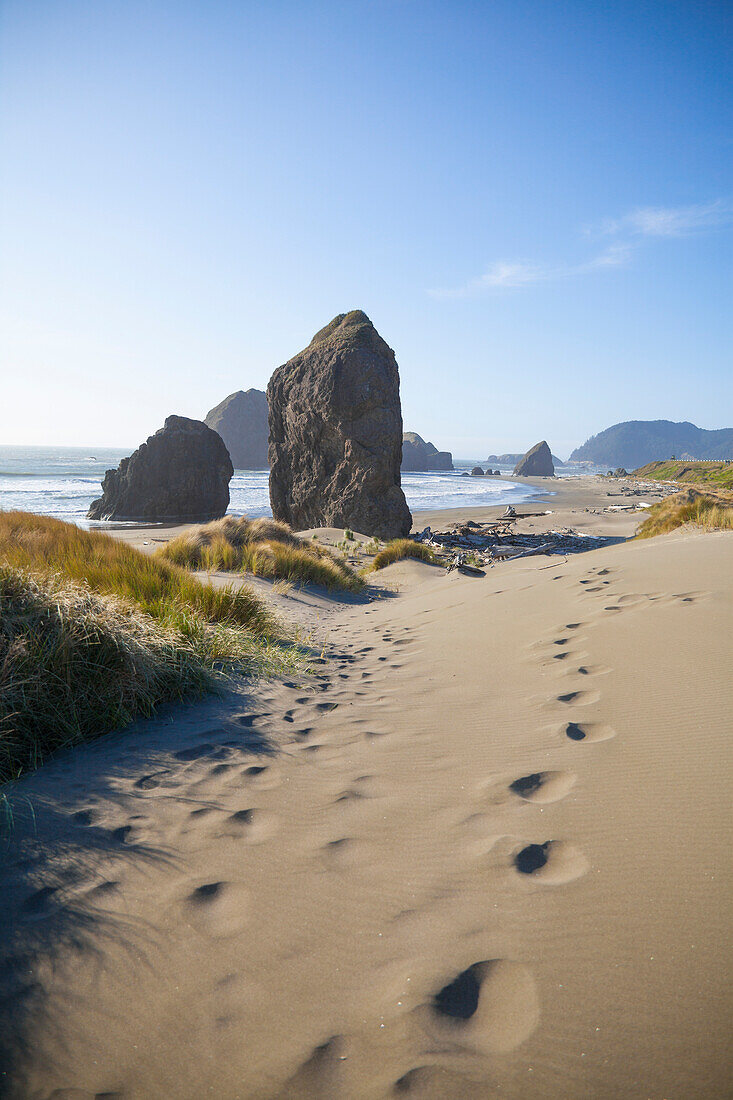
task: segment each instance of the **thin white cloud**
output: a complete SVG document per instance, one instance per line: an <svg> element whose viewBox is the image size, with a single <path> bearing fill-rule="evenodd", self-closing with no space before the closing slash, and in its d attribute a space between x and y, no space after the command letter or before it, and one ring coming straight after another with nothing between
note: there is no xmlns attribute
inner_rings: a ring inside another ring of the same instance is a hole
<svg viewBox="0 0 733 1100"><path fill-rule="evenodd" d="M624 237L588 260L574 264L549 265L526 260L502 260L493 262L483 274L458 287L428 290L428 295L440 299L476 297L493 291L521 288L540 283L547 283L628 265L645 238L665 238L682 237L733 224L733 204L721 199L715 201L678 207L645 207L636 209L617 219L607 219L598 227L585 229L586 235Z"/></svg>
<svg viewBox="0 0 733 1100"><path fill-rule="evenodd" d="M460 287L428 291L433 298L466 298L478 296L487 291L522 288L532 284L553 282L605 268L621 266L627 262L633 251L633 246L619 243L611 246L598 255L585 262L573 265L546 265L525 261L496 261L483 274Z"/></svg>
<svg viewBox="0 0 733 1100"><path fill-rule="evenodd" d="M727 225L733 221L733 208L729 202L720 199L710 202L677 207L647 207L639 208L617 219L609 219L601 224L601 233L610 235L625 234L647 237L682 237Z"/></svg>

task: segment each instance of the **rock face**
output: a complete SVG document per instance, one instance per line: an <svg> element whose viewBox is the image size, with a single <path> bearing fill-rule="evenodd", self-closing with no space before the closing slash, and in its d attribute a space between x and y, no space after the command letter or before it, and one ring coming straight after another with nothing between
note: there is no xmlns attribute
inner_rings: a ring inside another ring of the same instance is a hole
<svg viewBox="0 0 733 1100"><path fill-rule="evenodd" d="M164 425L130 456L123 459L116 470L107 470L102 484L103 496L93 502L87 514L90 519L113 519L152 522L204 522L224 516L229 503L229 482L234 470L226 446L219 435L200 421L178 416L168 416Z"/></svg>
<svg viewBox="0 0 733 1100"><path fill-rule="evenodd" d="M471 476L484 476L483 468L479 466L474 466L471 471Z"/></svg>
<svg viewBox="0 0 733 1100"><path fill-rule="evenodd" d="M298 529L320 526L348 527L384 539L409 535L412 520L400 483L402 428L398 369L394 354L361 310L338 316L314 336L309 346L275 371L268 386L269 422L270 497L274 517Z"/></svg>
<svg viewBox="0 0 733 1100"><path fill-rule="evenodd" d="M406 471L438 471L453 470L452 453L440 451L430 442L426 442L415 432L405 432L403 436L401 470Z"/></svg>
<svg viewBox="0 0 733 1100"><path fill-rule="evenodd" d="M548 444L543 440L530 449L516 465L513 472L516 476L554 476L554 466L552 456Z"/></svg>
<svg viewBox="0 0 733 1100"><path fill-rule="evenodd" d="M266 469L268 464L268 410L266 394L256 388L245 391L240 390L230 395L207 413L204 423L223 438L235 469Z"/></svg>

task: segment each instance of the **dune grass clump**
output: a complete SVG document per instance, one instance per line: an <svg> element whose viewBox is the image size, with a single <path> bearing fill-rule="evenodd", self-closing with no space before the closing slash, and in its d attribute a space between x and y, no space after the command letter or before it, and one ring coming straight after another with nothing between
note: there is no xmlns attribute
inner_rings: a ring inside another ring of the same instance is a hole
<svg viewBox="0 0 733 1100"><path fill-rule="evenodd" d="M695 489L690 489L664 499L648 509L646 516L637 533L637 538L647 538L666 533L684 526L693 526L709 530L733 530L733 495L714 494L701 492Z"/></svg>
<svg viewBox="0 0 733 1100"><path fill-rule="evenodd" d="M433 550L429 547L409 539L403 538L392 540L381 550L375 556L372 562L364 572L370 572L377 571L397 561L410 558L430 563L435 563L437 559Z"/></svg>
<svg viewBox="0 0 733 1100"><path fill-rule="evenodd" d="M151 713L160 702L181 700L203 694L214 685L213 663L198 644L113 596L98 596L86 588L51 577L35 577L7 565L0 565L0 782L11 780L41 764L54 750L98 736Z"/></svg>
<svg viewBox="0 0 733 1100"><path fill-rule="evenodd" d="M364 588L364 581L346 563L335 558L329 551L312 540L301 539L285 524L274 520L227 517L195 528L176 537L156 551L156 557L189 569L211 571L244 572L268 579L288 581L292 584L318 584L328 588L359 592Z"/></svg>
<svg viewBox="0 0 733 1100"><path fill-rule="evenodd" d="M86 531L57 519L23 512L0 512L0 562L24 570L58 575L65 580L84 584L97 593L126 599L163 624L177 628L183 634L199 630L201 622L244 627L258 637L267 638L274 634L276 626L273 616L263 601L248 589L218 588L202 583L174 564L143 553L101 532Z"/></svg>

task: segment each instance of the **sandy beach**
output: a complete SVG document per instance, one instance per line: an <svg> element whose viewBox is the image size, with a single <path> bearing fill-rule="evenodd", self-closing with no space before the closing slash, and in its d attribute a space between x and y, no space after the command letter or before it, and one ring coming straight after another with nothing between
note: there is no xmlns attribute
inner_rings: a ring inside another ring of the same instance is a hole
<svg viewBox="0 0 733 1100"><path fill-rule="evenodd" d="M727 532L686 532L628 543L643 513L603 510L656 498L619 496L623 482L584 478L545 482L517 529L535 532L565 527L609 537L609 544L588 553L505 562L476 579L417 562L399 562L380 573L369 598L344 600L296 590L274 598L282 614L298 624L315 653L312 675L296 681L253 683L60 754L10 792L3 848L0 924L9 930L0 973L4 1075L0 1093L16 1100L159 1100L383 1099L405 1095L423 1100L608 1100L619 1097L701 1100L732 1095L733 1074L729 1049L731 900L730 739L733 708L733 539ZM496 513L478 509L415 515L415 529ZM115 534L149 550L171 531L127 528Z"/></svg>

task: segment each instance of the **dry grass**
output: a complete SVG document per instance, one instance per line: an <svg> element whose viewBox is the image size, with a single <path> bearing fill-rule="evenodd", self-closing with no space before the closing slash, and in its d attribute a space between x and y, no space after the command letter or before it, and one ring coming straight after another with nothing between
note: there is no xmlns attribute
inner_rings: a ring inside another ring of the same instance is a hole
<svg viewBox="0 0 733 1100"><path fill-rule="evenodd" d="M159 703L199 695L213 687L213 666L193 640L184 640L176 630L166 627L114 597L96 595L83 587L62 582L55 578L36 578L11 567L0 565L0 783L38 766L53 750L106 733L140 716L150 715Z"/></svg>
<svg viewBox="0 0 733 1100"><path fill-rule="evenodd" d="M126 599L165 625L174 626L184 634L198 626L200 620L225 625L245 627L259 637L271 637L277 628L274 619L264 602L248 589L218 588L200 582L182 569L159 558L149 556L103 533L86 531L63 521L23 512L0 512L0 562L21 569L46 574L56 574L66 580L83 583L97 593Z"/></svg>
<svg viewBox="0 0 733 1100"><path fill-rule="evenodd" d="M684 526L693 526L709 530L733 530L733 495L701 492L695 489L690 489L664 499L650 508L637 533L637 538L646 538L669 532Z"/></svg>
<svg viewBox="0 0 733 1100"><path fill-rule="evenodd" d="M265 603L249 590L214 589L173 564L149 557L104 534L84 531L61 521L25 513L0 513L0 783L38 765L58 748L107 733L136 717L150 715L160 702L184 699L210 690L229 672L257 675L302 671L305 654L295 645L278 637L280 627Z"/></svg>
<svg viewBox="0 0 733 1100"><path fill-rule="evenodd" d="M402 538L389 541L385 547L377 553L372 562L364 572L370 572L377 571L397 561L407 558L411 558L425 562L436 563L436 556L432 549L422 544L409 539Z"/></svg>
<svg viewBox="0 0 733 1100"><path fill-rule="evenodd" d="M274 580L282 580L295 584L319 584L328 588L357 592L363 590L364 582L350 567L313 541L299 538L287 525L274 520L238 518L229 516L183 533L156 551L156 557L190 569L212 571L239 571Z"/></svg>

